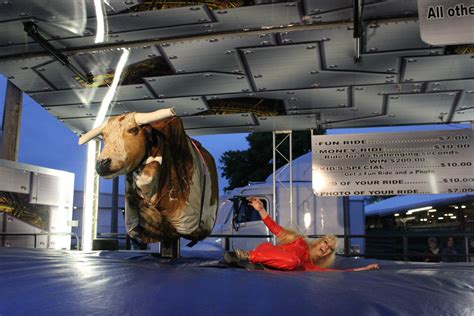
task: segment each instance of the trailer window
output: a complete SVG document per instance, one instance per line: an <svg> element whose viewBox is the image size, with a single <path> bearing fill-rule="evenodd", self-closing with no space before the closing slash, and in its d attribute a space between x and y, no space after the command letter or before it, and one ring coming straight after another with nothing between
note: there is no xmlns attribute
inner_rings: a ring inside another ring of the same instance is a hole
<svg viewBox="0 0 474 316"><path fill-rule="evenodd" d="M234 204L234 212L236 212L236 222L239 223L256 221L260 221L262 219L261 218L259 214L253 207L249 205L245 198L241 198L243 199L239 199L239 202ZM263 204L265 209L267 209L267 204L266 200L262 199Z"/></svg>

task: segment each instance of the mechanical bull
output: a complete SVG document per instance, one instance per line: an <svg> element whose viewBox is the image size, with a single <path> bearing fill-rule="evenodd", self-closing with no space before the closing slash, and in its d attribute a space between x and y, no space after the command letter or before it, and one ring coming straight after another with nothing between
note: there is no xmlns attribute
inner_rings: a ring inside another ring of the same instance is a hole
<svg viewBox="0 0 474 316"><path fill-rule="evenodd" d="M126 197L125 222L128 233L132 238L144 242L170 241L182 237L197 242L210 234L215 223L218 205L218 185L215 161L207 150L186 135L181 119L176 117L173 108L147 113L129 113L109 118L105 123L82 136L78 144L83 144L100 135L104 142L104 147L96 162L96 172L104 178L112 178L126 173Z"/></svg>

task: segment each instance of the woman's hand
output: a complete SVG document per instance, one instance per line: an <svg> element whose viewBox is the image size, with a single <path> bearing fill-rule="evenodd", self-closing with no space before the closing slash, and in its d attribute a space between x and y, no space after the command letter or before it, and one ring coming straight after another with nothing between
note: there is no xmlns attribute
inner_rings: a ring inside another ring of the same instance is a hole
<svg viewBox="0 0 474 316"><path fill-rule="evenodd" d="M253 197L248 197L247 200L252 207L259 213L262 220L266 218L268 215L267 211L265 209L262 201L258 198L251 196Z"/></svg>
<svg viewBox="0 0 474 316"><path fill-rule="evenodd" d="M370 264L364 267L358 268L356 268L352 271L362 271L377 270L379 269L379 265L377 264Z"/></svg>
<svg viewBox="0 0 474 316"><path fill-rule="evenodd" d="M259 199L255 197L250 197L246 199L252 207L256 210L260 212L261 211L265 211L264 205L263 204L260 199Z"/></svg>

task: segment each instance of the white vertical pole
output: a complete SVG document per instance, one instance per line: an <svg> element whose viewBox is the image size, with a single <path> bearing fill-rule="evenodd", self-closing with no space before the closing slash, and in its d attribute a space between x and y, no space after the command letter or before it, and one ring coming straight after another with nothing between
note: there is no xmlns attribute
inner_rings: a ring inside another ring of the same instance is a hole
<svg viewBox="0 0 474 316"><path fill-rule="evenodd" d="M289 187L290 193L289 199L290 213L290 222L292 226L293 224L293 181L292 156L292 131L289 131L289 172L290 180L289 178L290 185L290 189Z"/></svg>
<svg viewBox="0 0 474 316"><path fill-rule="evenodd" d="M272 190L273 196L273 201L272 216L275 221L277 221L276 216L276 201L277 203L276 194L276 135L275 131L272 132L273 150L273 160L272 158L273 166L273 177L272 181L273 191Z"/></svg>
<svg viewBox="0 0 474 316"><path fill-rule="evenodd" d="M95 238L97 233L96 229L97 225L98 207L99 183L99 177L95 170L95 163L100 151L100 141L96 140L91 140L87 145L87 154L86 173L84 187L83 215L82 218L82 250L87 251L92 250L92 243Z"/></svg>

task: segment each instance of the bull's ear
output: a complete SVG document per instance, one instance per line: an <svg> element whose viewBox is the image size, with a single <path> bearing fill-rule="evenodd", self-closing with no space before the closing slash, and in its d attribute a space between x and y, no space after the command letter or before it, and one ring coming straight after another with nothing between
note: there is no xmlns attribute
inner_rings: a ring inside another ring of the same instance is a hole
<svg viewBox="0 0 474 316"><path fill-rule="evenodd" d="M135 121L138 125L142 125L151 123L165 118L171 117L176 115L174 108L169 108L167 109L163 109L152 112L146 113L135 113Z"/></svg>
<svg viewBox="0 0 474 316"><path fill-rule="evenodd" d="M80 145L82 145L88 142L94 138L98 136L102 133L102 129L105 127L106 123L105 121L102 125L93 129L80 137L78 143Z"/></svg>

